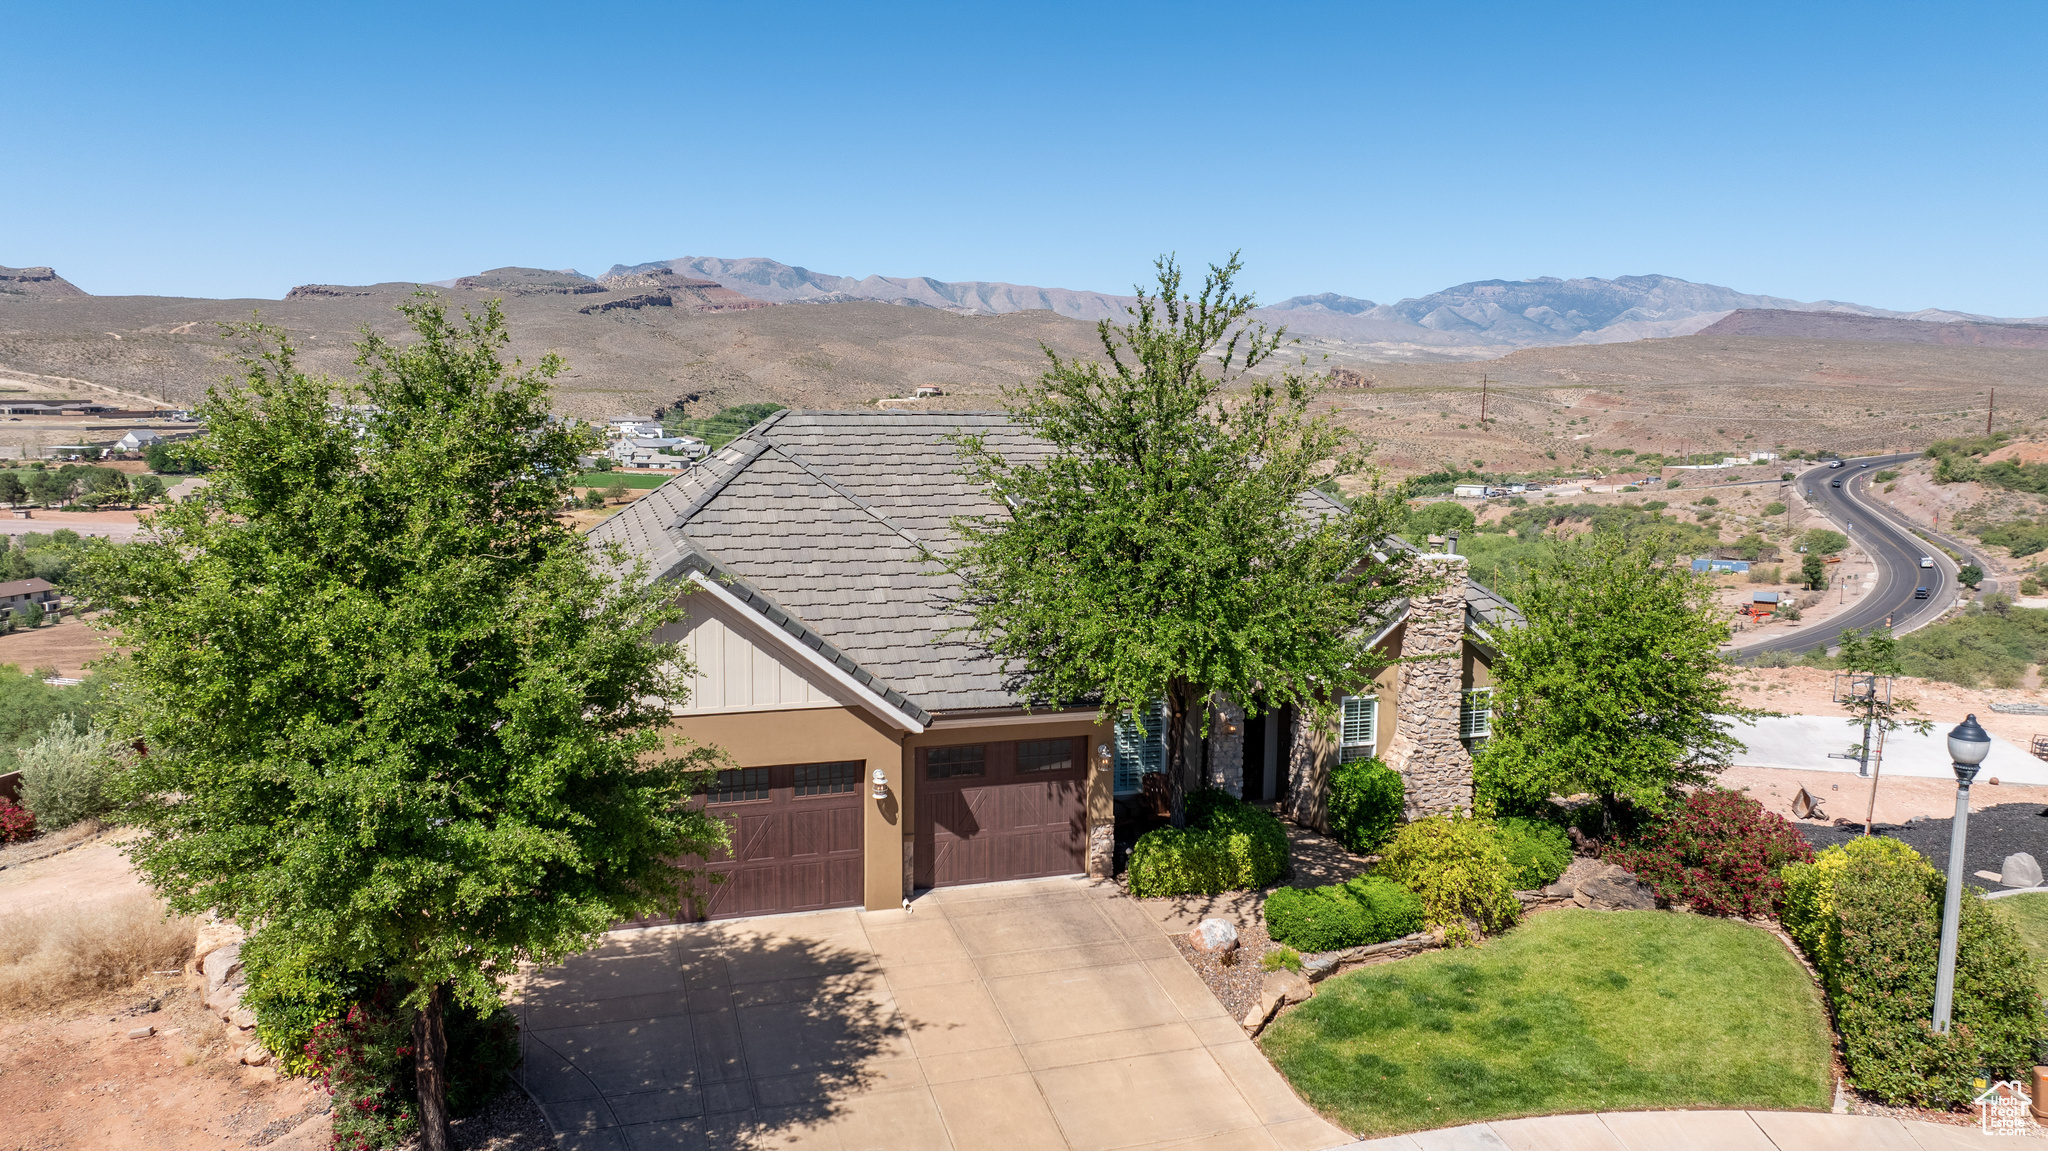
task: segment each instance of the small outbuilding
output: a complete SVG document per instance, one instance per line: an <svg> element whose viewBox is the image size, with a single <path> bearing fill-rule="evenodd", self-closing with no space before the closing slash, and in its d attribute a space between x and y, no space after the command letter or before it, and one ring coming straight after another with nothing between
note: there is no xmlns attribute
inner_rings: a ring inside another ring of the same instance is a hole
<svg viewBox="0 0 2048 1151"><path fill-rule="evenodd" d="M164 437L150 429L132 429L115 442L114 449L123 452L136 452L141 451L152 445L164 442Z"/></svg>

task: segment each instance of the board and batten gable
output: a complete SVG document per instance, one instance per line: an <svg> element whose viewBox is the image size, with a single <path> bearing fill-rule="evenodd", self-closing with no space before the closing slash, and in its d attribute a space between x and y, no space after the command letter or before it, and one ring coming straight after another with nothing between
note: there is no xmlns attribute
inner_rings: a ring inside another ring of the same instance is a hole
<svg viewBox="0 0 2048 1151"><path fill-rule="evenodd" d="M814 670L795 664L762 633L766 623L703 593L684 596L685 617L655 633L658 641L676 644L693 669L687 699L670 707L673 714L709 714L851 706L855 701L843 697Z"/></svg>

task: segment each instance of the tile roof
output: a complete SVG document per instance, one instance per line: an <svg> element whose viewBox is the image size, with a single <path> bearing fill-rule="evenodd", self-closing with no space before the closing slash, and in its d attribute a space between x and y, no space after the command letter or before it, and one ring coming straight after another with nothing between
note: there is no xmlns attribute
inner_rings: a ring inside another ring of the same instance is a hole
<svg viewBox="0 0 2048 1151"><path fill-rule="evenodd" d="M683 578L692 570L714 577L767 619L924 723L932 712L1017 706L994 660L959 633L947 634L969 621L946 602L955 582L923 557L950 548L952 518L993 512L1000 506L961 476L951 436L980 435L1013 459L1040 455L1046 450L1002 413L933 413L784 410L602 523L589 535L595 545L616 543L654 579ZM1498 598L1470 584L1468 611L1478 602L1506 607Z"/></svg>

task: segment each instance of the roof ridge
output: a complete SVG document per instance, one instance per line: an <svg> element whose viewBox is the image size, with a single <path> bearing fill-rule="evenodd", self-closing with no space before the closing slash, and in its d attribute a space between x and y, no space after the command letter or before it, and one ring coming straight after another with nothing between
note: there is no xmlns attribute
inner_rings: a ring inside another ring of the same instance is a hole
<svg viewBox="0 0 2048 1151"><path fill-rule="evenodd" d="M762 442L783 458L874 519L921 550L930 550L927 544L914 534L897 524L879 509L862 499L803 459L780 442L762 437Z"/></svg>

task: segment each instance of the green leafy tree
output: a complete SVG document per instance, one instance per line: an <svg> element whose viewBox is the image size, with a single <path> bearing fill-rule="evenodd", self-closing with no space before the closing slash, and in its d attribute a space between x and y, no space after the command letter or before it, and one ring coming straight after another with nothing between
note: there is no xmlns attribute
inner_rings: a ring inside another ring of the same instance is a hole
<svg viewBox="0 0 2048 1151"><path fill-rule="evenodd" d="M151 474L145 474L134 478L132 490L137 503L154 504L166 498L166 488L161 478Z"/></svg>
<svg viewBox="0 0 2048 1151"><path fill-rule="evenodd" d="M1838 554L1847 549L1849 542L1848 537L1839 531L1822 528L1814 528L1807 531L1801 536L1801 543L1809 554L1828 556Z"/></svg>
<svg viewBox="0 0 2048 1151"><path fill-rule="evenodd" d="M1417 507L1409 513L1406 534L1411 541L1421 545L1431 535L1446 535L1453 532L1470 533L1475 526L1475 516L1471 510L1456 502L1440 501Z"/></svg>
<svg viewBox="0 0 2048 1151"><path fill-rule="evenodd" d="M1495 631L1493 734L1474 763L1482 802L1502 810L1527 809L1558 793L1597 795L1610 822L1626 804L1651 813L1670 809L1681 786L1705 786L1741 745L1716 718L1760 715L1740 703L1725 677L1719 650L1730 630L1715 607L1713 584L1694 575L1682 557L1656 535L1631 540L1615 532L1599 531L1556 544L1551 555L1525 569L1503 588L1526 622Z"/></svg>
<svg viewBox="0 0 2048 1151"><path fill-rule="evenodd" d="M1802 579L1809 590L1825 590L1828 583L1825 561L1817 554L1809 553L1802 557L1801 566Z"/></svg>
<svg viewBox="0 0 2048 1151"><path fill-rule="evenodd" d="M40 626L46 615L46 611L40 602L33 600L28 600L23 602L17 610L16 614L22 626L33 629Z"/></svg>
<svg viewBox="0 0 2048 1151"><path fill-rule="evenodd" d="M75 488L75 481L64 473L65 469L54 471L45 469L33 472L29 485L31 495L36 502L47 507L59 506L69 500Z"/></svg>
<svg viewBox="0 0 2048 1151"><path fill-rule="evenodd" d="M126 849L140 872L182 913L213 911L251 930L250 947L303 964L377 973L404 989L413 1024L423 1145L447 1148L445 1016L452 1002L487 1012L520 963L550 964L593 945L621 920L678 909L700 875L673 862L722 845L724 826L688 804L718 753L669 745L667 700L684 695L675 650L651 639L680 609L616 551L599 558L556 516L586 434L548 419L549 381L563 366L552 354L530 369L499 358L509 337L496 301L454 323L431 295L402 305L416 340L401 345L367 334L358 345L361 384L347 388L303 374L283 332L251 328L240 380L210 391L205 406L212 485L152 519L153 531L124 547L95 544L81 571L89 597L136 647L111 721L118 736L148 749L127 773L127 815L145 832ZM330 403L373 404L381 418L363 429Z"/></svg>
<svg viewBox="0 0 2048 1151"><path fill-rule="evenodd" d="M1193 730L1207 735L1208 697L1220 692L1256 710L1291 702L1316 722L1333 723L1334 692L1357 679L1367 659L1365 619L1410 589L1404 555L1382 543L1405 519L1406 508L1376 481L1341 509L1310 493L1325 476L1359 470L1364 461L1332 418L1308 416L1315 381L1295 371L1246 377L1279 350L1283 334L1247 321L1255 301L1235 290L1236 256L1210 270L1197 296L1184 295L1181 269L1168 257L1158 261L1158 294L1140 292L1127 324L1100 323L1101 359L1064 359L1047 348L1048 370L1007 396L1011 415L1051 451L1012 454L988 437L966 437L959 444L968 479L1005 501L1007 513L959 520L960 548L937 561L961 577L970 633L999 657L1016 690L1039 704L1098 698L1104 713L1137 716L1162 698L1168 710L1167 772L1174 824L1183 827L1184 749Z"/></svg>
<svg viewBox="0 0 2048 1151"><path fill-rule="evenodd" d="M28 489L15 471L0 471L0 501L12 505L20 504L28 500Z"/></svg>
<svg viewBox="0 0 2048 1151"><path fill-rule="evenodd" d="M1971 564L1960 567L1958 574L1958 581L1974 591L1981 583L1985 575L1983 569L1977 565Z"/></svg>
<svg viewBox="0 0 2048 1151"><path fill-rule="evenodd" d="M623 482L615 482L604 490L603 495L604 499L611 502L619 502L624 500L629 490Z"/></svg>
<svg viewBox="0 0 2048 1151"><path fill-rule="evenodd" d="M125 474L113 468L92 468L87 470L83 484L84 492L83 501L95 507L128 502L130 498L130 484Z"/></svg>

